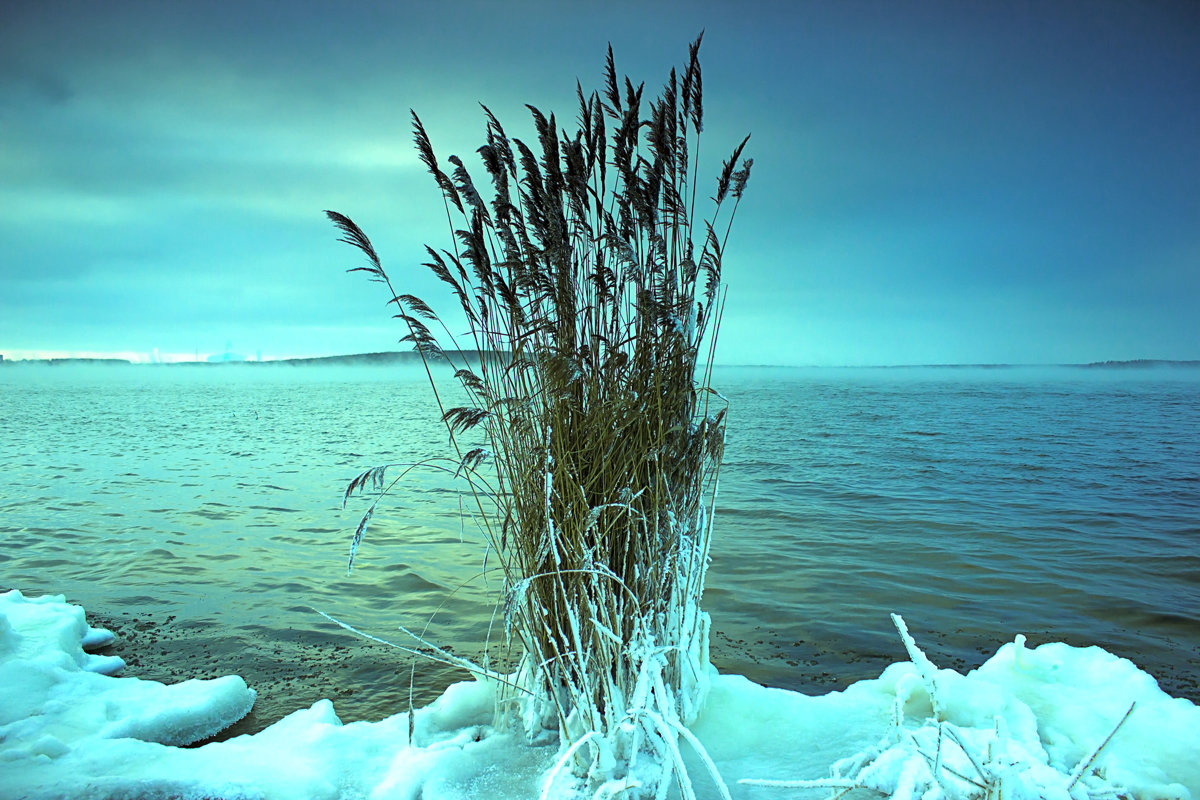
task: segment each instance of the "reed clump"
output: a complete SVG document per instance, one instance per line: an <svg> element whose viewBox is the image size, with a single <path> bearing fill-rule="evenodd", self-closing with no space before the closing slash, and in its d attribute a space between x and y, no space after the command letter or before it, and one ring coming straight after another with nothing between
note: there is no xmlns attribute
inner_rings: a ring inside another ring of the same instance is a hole
<svg viewBox="0 0 1200 800"><path fill-rule="evenodd" d="M396 290L366 234L346 215L326 212L346 241L366 255L366 265L354 268L385 285L410 342L421 355L478 523L504 579L504 633L521 645L523 655L505 698L531 737L546 729L559 732L564 754L558 778L625 796L653 795L677 773L686 784L678 742L704 700L709 618L700 609L726 425L726 403L709 384L723 301L722 256L753 162L741 158L748 136L722 165L712 197L700 198L697 154L704 120L698 37L681 72L672 70L658 98L644 102L643 86L618 78L610 46L601 91L585 94L577 82L578 110L573 131L529 105L537 141L530 144L509 135L485 105L485 142L478 150L488 185L481 188L457 155L440 162L419 118L413 113L415 148L441 190L453 245L427 249L426 267L448 286L469 326L469 341L459 341L425 301ZM431 371L438 360L449 360L470 402L446 408ZM382 471L367 471L348 488L384 487ZM456 363L450 352L478 351L472 363ZM698 199L710 212L697 224ZM361 540L370 511L354 536Z"/></svg>

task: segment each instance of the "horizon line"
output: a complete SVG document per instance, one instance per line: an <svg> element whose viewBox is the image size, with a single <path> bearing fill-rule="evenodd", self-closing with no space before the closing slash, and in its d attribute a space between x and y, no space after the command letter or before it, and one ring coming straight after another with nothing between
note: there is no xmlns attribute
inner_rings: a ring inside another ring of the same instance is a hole
<svg viewBox="0 0 1200 800"><path fill-rule="evenodd" d="M341 362L347 366L370 366L372 361L377 362L417 359L416 351L384 351L318 356L286 356L249 358L227 352L210 354L147 354L129 351L109 352L87 351L48 351L14 350L23 357L11 358L0 352L0 364L59 364L63 363L144 366L167 366L190 365L197 366L264 365L322 366L318 362ZM956 368L997 369L1063 367L1144 366L1200 366L1200 359L1137 358L1082 362L934 362L850 364L715 363L716 368L778 369L933 369ZM459 351L451 351L460 355L477 351Z"/></svg>

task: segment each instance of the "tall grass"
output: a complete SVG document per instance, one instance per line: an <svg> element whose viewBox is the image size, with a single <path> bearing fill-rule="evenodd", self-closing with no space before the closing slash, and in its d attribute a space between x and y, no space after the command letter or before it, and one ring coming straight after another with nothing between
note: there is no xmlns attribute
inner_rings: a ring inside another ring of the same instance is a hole
<svg viewBox="0 0 1200 800"><path fill-rule="evenodd" d="M427 247L427 267L448 286L470 328L460 341L422 299L397 291L366 234L342 213L326 212L346 241L366 255L366 265L354 269L385 285L409 341L421 355L478 523L505 581L504 631L524 649L510 701L530 736L557 729L564 748L564 776L631 795L656 790L683 766L677 743L704 700L709 618L700 610L725 433L725 401L709 386L722 306L722 257L753 160L740 161L748 136L723 163L711 198L701 198L697 153L704 119L698 37L681 72L672 70L658 98L645 103L642 86L618 77L610 46L601 91L585 94L577 82L578 108L573 131L529 105L537 143L511 138L485 105L485 143L477 150L489 184L481 189L457 155L440 162L419 118L413 114L415 148L440 190L452 236L448 248ZM433 376L434 361L449 359L470 403L447 408ZM347 491L383 482L382 472L367 471ZM478 351L472 363L455 363L449 352ZM697 201L710 212L697 224ZM370 512L354 537L358 545Z"/></svg>

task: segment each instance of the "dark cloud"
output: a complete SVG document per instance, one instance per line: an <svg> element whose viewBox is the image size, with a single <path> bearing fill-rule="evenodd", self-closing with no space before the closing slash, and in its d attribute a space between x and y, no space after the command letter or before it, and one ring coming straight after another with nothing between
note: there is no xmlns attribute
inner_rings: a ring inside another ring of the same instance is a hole
<svg viewBox="0 0 1200 800"><path fill-rule="evenodd" d="M27 102L60 105L67 103L75 93L67 78L63 75L40 69L30 69L0 58L0 96L5 98L0 108L6 108L10 114L19 106Z"/></svg>
<svg viewBox="0 0 1200 800"><path fill-rule="evenodd" d="M612 42L619 67L654 90L700 28L706 28L704 187L731 146L749 131L756 168L730 244L726 275L731 290L722 348L723 359L837 363L1100 360L1116 356L1196 358L1200 296L1200 103L1200 17L1193 3L1032 4L726 3L322 3L303 1L242 3L70 2L11 4L0 14L0 248L0 348L114 349L220 347L236 335L243 350L319 354L393 346L381 297L343 270L356 264L320 214L325 207L347 212L364 226L409 290L437 295L440 287L419 268L422 243L448 244L436 192L411 151L407 110L418 109L442 157L458 152L471 166L484 129L477 101L486 101L517 135L530 135L524 101L573 117L575 79L597 86L606 43Z"/></svg>

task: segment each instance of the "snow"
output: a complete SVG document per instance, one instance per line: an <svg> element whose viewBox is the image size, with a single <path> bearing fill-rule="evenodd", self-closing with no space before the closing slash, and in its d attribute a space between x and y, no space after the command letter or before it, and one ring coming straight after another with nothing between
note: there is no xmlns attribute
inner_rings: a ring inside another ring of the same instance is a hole
<svg viewBox="0 0 1200 800"><path fill-rule="evenodd" d="M816 696L760 686L740 676L709 673L710 686L704 708L678 743L698 797L720 796L696 748L706 750L735 798L823 797L850 785L871 788L897 798L983 798L986 786L1006 797L1081 799L1126 795L1142 800L1200 797L1200 709L1187 700L1170 698L1137 665L1101 650L1051 643L1030 649L1019 636L978 669L963 675L928 663L912 641L913 661L891 665L879 678L856 683L844 691ZM89 655L83 649L111 642L111 633L88 627L82 609L57 596L27 598L12 590L0 596L0 798L342 798L531 798L560 796L568 781L550 779L562 753L555 744L530 745L518 731L496 727L494 684L479 679L453 685L440 699L413 714L398 714L378 722L341 723L328 699L296 712L259 733L191 747L248 714L256 694L238 676L170 685L115 675L124 665L120 658Z"/></svg>
<svg viewBox="0 0 1200 800"><path fill-rule="evenodd" d="M209 681L187 681L170 687L153 681L111 677L126 667L120 657L88 655L82 647L99 647L113 639L111 632L87 626L82 608L66 604L62 595L27 599L15 590L0 596L0 686L5 686L0 718L4 739L0 755L6 762L63 754L89 739L135 738L182 746L210 737L249 712L256 697L241 678L231 676Z"/></svg>

